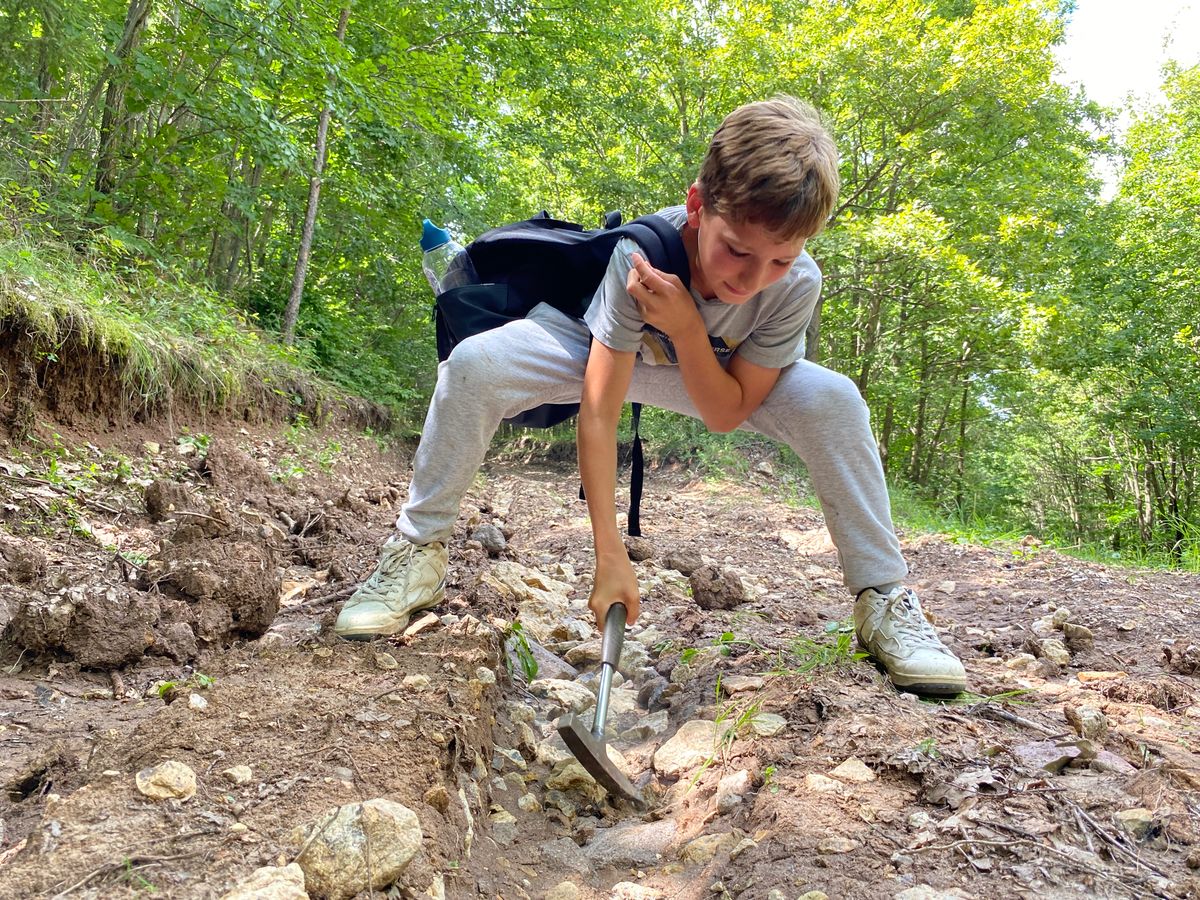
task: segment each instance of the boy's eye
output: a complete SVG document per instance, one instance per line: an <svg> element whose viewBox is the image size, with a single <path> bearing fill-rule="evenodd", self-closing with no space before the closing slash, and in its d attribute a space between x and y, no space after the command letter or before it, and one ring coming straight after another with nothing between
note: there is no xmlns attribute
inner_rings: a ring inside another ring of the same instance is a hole
<svg viewBox="0 0 1200 900"><path fill-rule="evenodd" d="M740 251L735 248L731 245L727 243L727 248L730 254L735 257L739 258L743 258L749 256L749 253Z"/></svg>

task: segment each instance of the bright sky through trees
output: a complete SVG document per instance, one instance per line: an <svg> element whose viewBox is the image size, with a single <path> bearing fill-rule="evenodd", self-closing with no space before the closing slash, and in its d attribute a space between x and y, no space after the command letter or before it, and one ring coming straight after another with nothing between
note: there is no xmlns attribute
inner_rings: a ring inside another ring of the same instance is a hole
<svg viewBox="0 0 1200 900"><path fill-rule="evenodd" d="M1139 97L1160 98L1161 67L1170 58L1186 67L1200 62L1200 2L1181 2L1177 0L1147 0L1134 4L1124 0L1079 0L1067 29L1065 44L1058 49L1058 58L1063 70L1063 79L1069 83L1082 83L1089 97L1107 106L1120 106L1130 92Z"/></svg>

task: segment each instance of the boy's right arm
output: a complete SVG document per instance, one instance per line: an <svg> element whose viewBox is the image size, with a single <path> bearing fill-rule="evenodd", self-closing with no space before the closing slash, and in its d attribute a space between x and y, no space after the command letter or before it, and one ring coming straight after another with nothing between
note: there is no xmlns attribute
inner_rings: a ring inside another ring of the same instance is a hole
<svg viewBox="0 0 1200 900"><path fill-rule="evenodd" d="M617 526L615 502L616 474L616 432L621 411L631 381L636 353L616 351L593 339L584 378L581 403L577 425L577 438L580 473L592 524L595 550L595 577L588 606L596 616L598 627L602 628L608 608L618 602L626 606L629 625L637 621L640 607L638 582Z"/></svg>

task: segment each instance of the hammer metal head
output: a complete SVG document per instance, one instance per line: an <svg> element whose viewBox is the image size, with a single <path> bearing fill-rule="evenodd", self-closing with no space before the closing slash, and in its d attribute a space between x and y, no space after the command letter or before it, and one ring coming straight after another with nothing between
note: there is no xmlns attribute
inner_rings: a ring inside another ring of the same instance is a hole
<svg viewBox="0 0 1200 900"><path fill-rule="evenodd" d="M624 799L641 808L646 805L642 794L616 766L608 755L606 742L592 733L581 719L572 713L557 719L556 729L572 753L594 779L614 796Z"/></svg>

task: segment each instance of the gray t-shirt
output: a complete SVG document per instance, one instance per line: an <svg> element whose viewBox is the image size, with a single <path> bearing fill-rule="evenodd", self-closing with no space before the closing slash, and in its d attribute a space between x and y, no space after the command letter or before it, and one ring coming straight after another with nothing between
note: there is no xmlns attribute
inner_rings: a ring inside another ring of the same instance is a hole
<svg viewBox="0 0 1200 900"><path fill-rule="evenodd" d="M722 366L736 353L751 363L768 368L781 368L804 357L804 331L816 306L821 286L821 273L812 257L804 250L785 276L742 304L727 304L717 299L705 300L694 290L690 291L704 322L710 343ZM653 365L677 365L676 350L665 334L644 322L637 307L625 288L632 264L631 255L640 251L636 242L623 238L615 247L605 275L584 317L594 338L619 353L637 351L643 363ZM684 205L662 210L657 214L681 230L687 219Z"/></svg>

